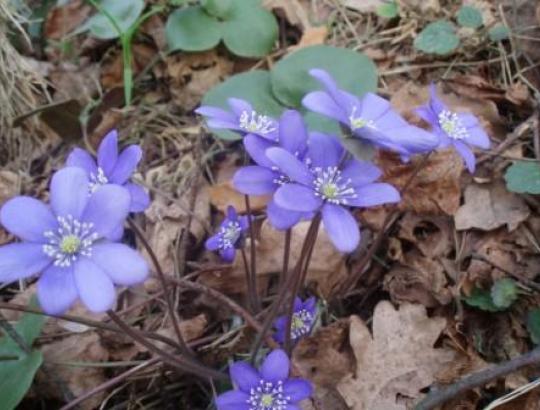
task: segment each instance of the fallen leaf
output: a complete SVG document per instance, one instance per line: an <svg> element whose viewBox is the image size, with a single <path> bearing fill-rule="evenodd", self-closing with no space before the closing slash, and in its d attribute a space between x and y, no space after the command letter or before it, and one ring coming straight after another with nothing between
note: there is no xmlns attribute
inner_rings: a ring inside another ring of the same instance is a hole
<svg viewBox="0 0 540 410"><path fill-rule="evenodd" d="M441 8L439 0L396 0L400 10L411 10L424 15L427 13L432 14L432 15L440 12Z"/></svg>
<svg viewBox="0 0 540 410"><path fill-rule="evenodd" d="M453 249L453 231L450 217L440 216L418 215L408 211L399 223L400 229L398 235L400 239L405 240L412 244L419 249L422 254L430 258L435 258L448 255Z"/></svg>
<svg viewBox="0 0 540 410"><path fill-rule="evenodd" d="M179 324L180 332L186 342L192 341L202 336L204 333L208 324L208 319L204 313L202 313L194 317L186 320L182 320ZM176 341L176 333L171 323L167 326L158 330L157 333ZM157 342L156 345L165 350L174 350L172 347L161 342ZM147 349L143 348L143 351Z"/></svg>
<svg viewBox="0 0 540 410"><path fill-rule="evenodd" d="M20 189L21 179L20 175L8 170L0 170L0 206L7 200L13 197L19 193Z"/></svg>
<svg viewBox="0 0 540 410"><path fill-rule="evenodd" d="M53 7L49 12L44 23L43 31L46 38L50 40L61 40L81 25L88 17L92 11L90 4L82 0L75 0L61 6Z"/></svg>
<svg viewBox="0 0 540 410"><path fill-rule="evenodd" d="M350 408L354 410L406 410L407 406L403 401L411 402L421 396L420 390L429 386L434 382L436 374L447 366L455 358L455 353L447 348L432 348L446 325L446 319L438 317L428 318L425 307L420 305L404 304L397 311L388 301L382 301L376 306L373 318L373 335L371 335L366 324L356 316L351 316L350 341L356 360L357 371L343 379L338 385L338 391L342 394Z"/></svg>
<svg viewBox="0 0 540 410"><path fill-rule="evenodd" d="M236 190L230 181L226 181L208 187L209 196L211 204L224 214L228 206L230 205L234 207L239 213L243 213L247 212L245 201L245 196ZM250 196L250 207L252 211L260 211L265 209L267 203L270 199L270 196Z"/></svg>
<svg viewBox="0 0 540 410"><path fill-rule="evenodd" d="M378 8L382 5L388 2L385 0L344 0L343 3L344 6L358 11L362 13L369 13L376 12Z"/></svg>
<svg viewBox="0 0 540 410"><path fill-rule="evenodd" d="M105 58L101 65L101 75L100 77L101 83L104 89L109 90L116 87L122 87L124 83L123 60L121 50L117 50L115 53ZM156 50L152 47L144 44L137 44L132 44L132 72L134 77L148 66L156 54Z"/></svg>
<svg viewBox="0 0 540 410"><path fill-rule="evenodd" d="M295 50L301 48L315 45L324 44L325 40L328 35L328 30L327 26L321 26L317 27L311 27L305 30L302 36L300 42L295 46L291 48Z"/></svg>
<svg viewBox="0 0 540 410"><path fill-rule="evenodd" d="M284 11L286 18L291 25L298 26L303 29L311 27L310 19L308 13L309 5L307 1L303 0L263 0L263 6L269 10L280 9Z"/></svg>
<svg viewBox="0 0 540 410"><path fill-rule="evenodd" d="M507 224L509 231L513 230L530 215L530 211L526 203L519 195L508 192L502 183L494 183L496 184L484 185L471 184L467 187L464 194L464 204L460 207L455 216L455 225L457 230L467 230L473 228L489 231Z"/></svg>

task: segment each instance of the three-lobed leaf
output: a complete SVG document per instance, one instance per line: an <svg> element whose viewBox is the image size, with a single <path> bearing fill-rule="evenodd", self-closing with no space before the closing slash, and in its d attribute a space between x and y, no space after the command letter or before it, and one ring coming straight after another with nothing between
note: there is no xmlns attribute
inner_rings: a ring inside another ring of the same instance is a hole
<svg viewBox="0 0 540 410"><path fill-rule="evenodd" d="M201 7L194 6L183 9L179 9L170 14L166 24L165 32L170 51L180 50L191 51L199 51L211 49L217 45L221 39L221 23L214 18L208 15Z"/></svg>
<svg viewBox="0 0 540 410"><path fill-rule="evenodd" d="M85 30L89 29L92 35L98 38L107 40L117 38L121 35L110 20L109 16L114 19L122 34L127 32L131 26L135 23L141 14L145 5L144 0L102 0L97 3L105 12L99 12L93 16L84 24L83 29Z"/></svg>
<svg viewBox="0 0 540 410"><path fill-rule="evenodd" d="M382 4L377 8L376 13L379 16L385 18L394 18L398 16L399 12L399 10L398 5L396 1L392 0L392 1Z"/></svg>
<svg viewBox="0 0 540 410"><path fill-rule="evenodd" d="M478 308L485 311L492 312L498 312L502 310L501 308L494 304L490 292L486 290L475 287L468 296L462 296L462 299L470 306Z"/></svg>
<svg viewBox="0 0 540 410"><path fill-rule="evenodd" d="M481 12L475 7L466 5L461 7L457 14L457 21L460 26L469 28L476 29L480 28L483 24L483 18Z"/></svg>
<svg viewBox="0 0 540 410"><path fill-rule="evenodd" d="M518 288L515 281L509 278L503 278L496 280L492 287L490 292L492 301L494 305L501 309L505 309L509 307L517 300L518 296Z"/></svg>
<svg viewBox="0 0 540 410"><path fill-rule="evenodd" d="M451 22L444 20L440 20L428 24L421 32L415 40L414 43L415 48L426 53L431 53L439 55L446 55L454 51L459 45L459 39L456 33L455 27Z"/></svg>
<svg viewBox="0 0 540 410"><path fill-rule="evenodd" d="M225 18L231 10L232 4L232 0L201 0L201 5L204 10L210 15L219 18Z"/></svg>
<svg viewBox="0 0 540 410"><path fill-rule="evenodd" d="M510 34L510 31L508 27L502 24L500 24L493 27L488 31L488 35L491 41L496 42L498 42L509 38Z"/></svg>
<svg viewBox="0 0 540 410"><path fill-rule="evenodd" d="M508 168L504 176L508 190L514 192L519 193L540 194L540 164L536 162L520 161L516 161Z"/></svg>

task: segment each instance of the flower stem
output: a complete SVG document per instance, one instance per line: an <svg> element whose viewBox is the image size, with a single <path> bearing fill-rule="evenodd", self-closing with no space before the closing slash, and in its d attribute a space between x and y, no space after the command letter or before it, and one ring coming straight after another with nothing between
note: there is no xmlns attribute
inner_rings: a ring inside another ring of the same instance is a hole
<svg viewBox="0 0 540 410"><path fill-rule="evenodd" d="M3 315L4 314L0 313L0 326L4 331L17 345L23 352L27 355L31 354L31 348L17 331L8 321Z"/></svg>
<svg viewBox="0 0 540 410"><path fill-rule="evenodd" d="M289 264L291 244L292 230L290 227L285 233L284 253L283 258L283 262L281 274L279 278L279 288L283 285L288 275Z"/></svg>
<svg viewBox="0 0 540 410"><path fill-rule="evenodd" d="M248 307L251 312L255 312L255 300L254 295L255 291L252 286L253 285L251 277L251 270L249 266L245 249L241 247L240 252L242 257L244 268L246 281L247 293L247 297Z"/></svg>
<svg viewBox="0 0 540 410"><path fill-rule="evenodd" d="M261 310L261 306L258 294L257 281L256 256L255 239L255 233L249 196L245 195L245 201L246 211L248 216L248 220L250 233L250 260L251 264L250 273L250 279L248 282L248 290L250 287L253 297L253 312L257 313Z"/></svg>

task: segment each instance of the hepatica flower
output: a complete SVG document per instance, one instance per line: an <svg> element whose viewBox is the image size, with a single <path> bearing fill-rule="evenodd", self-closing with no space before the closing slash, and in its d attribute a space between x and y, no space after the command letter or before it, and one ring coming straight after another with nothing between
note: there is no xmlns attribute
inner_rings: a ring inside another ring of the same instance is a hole
<svg viewBox="0 0 540 410"><path fill-rule="evenodd" d="M279 349L271 352L266 358L258 371L245 362L236 362L230 366L230 375L236 389L222 394L216 398L217 410L300 410L299 402L311 396L313 390L310 381L298 378L289 378L290 362L285 352Z"/></svg>
<svg viewBox="0 0 540 410"><path fill-rule="evenodd" d="M291 339L294 343L304 336L309 334L313 327L316 317L316 299L312 297L303 302L299 297L295 297L294 308L291 324ZM280 343L284 343L287 325L287 316L281 316L275 320L274 326L277 332L274 335L275 340Z"/></svg>
<svg viewBox="0 0 540 410"><path fill-rule="evenodd" d="M30 197L20 196L7 201L0 211L0 221L5 229L23 241L6 245L0 247L0 282L8 283L41 273L37 283L38 299L44 311L50 314L58 314L67 310L78 298L91 312L102 312L112 307L116 297L114 285L130 286L144 281L148 274L148 268L144 259L134 250L123 244L111 242L110 239L116 227L122 224L129 211L130 199L128 191L121 187L109 184L98 187L92 195L88 194L89 181L85 171L75 167L65 167L53 176L50 188L50 206Z"/></svg>
<svg viewBox="0 0 540 410"><path fill-rule="evenodd" d="M231 262L235 259L236 249L242 248L245 233L249 226L249 221L248 216L239 216L234 207L230 206L227 209L227 215L221 224L217 233L206 241L205 248L211 251L218 251L222 259L227 262Z"/></svg>
<svg viewBox="0 0 540 410"><path fill-rule="evenodd" d="M278 124L274 119L256 111L253 108L249 103L243 100L235 98L229 98L227 101L232 113L221 108L210 106L202 106L195 110L195 112L208 118L207 123L210 128L217 129L229 129L240 133L243 135L252 134L274 141L277 137Z"/></svg>
<svg viewBox="0 0 540 410"><path fill-rule="evenodd" d="M286 110L280 118L279 123L278 143L272 142L251 134L244 137L244 145L248 153L257 165L243 167L236 172L233 179L233 184L238 191L247 195L262 195L273 194L280 186L289 182L289 177L280 170L266 155L266 150L274 146L281 147L301 161L303 162L307 149L308 132L300 112L292 110ZM278 230L289 229L307 214L284 209L278 206L272 199L267 205L267 212L270 223Z"/></svg>
<svg viewBox="0 0 540 410"><path fill-rule="evenodd" d="M90 181L90 191L93 192L103 185L108 184L115 184L120 185L127 189L131 195L130 212L140 212L145 210L149 206L150 200L148 194L140 185L130 182L131 177L142 157L142 151L139 145L132 145L127 147L120 153L118 153L118 134L115 129L107 134L101 143L98 149L97 161L86 151L79 148L75 148L68 157L66 165L82 168L87 174Z"/></svg>
<svg viewBox="0 0 540 410"><path fill-rule="evenodd" d="M430 88L431 99L427 105L417 108L416 113L423 119L431 125L434 133L440 138L439 148L446 148L452 145L463 159L469 171L473 174L476 164L475 157L470 147L471 146L487 149L490 147L490 141L488 136L482 127L477 117L470 113L460 113L450 110L437 96L436 86L433 83Z"/></svg>
<svg viewBox="0 0 540 410"><path fill-rule="evenodd" d="M313 69L308 72L322 84L325 90L308 93L302 101L303 105L310 110L331 118L337 120L351 131L354 136L367 142L388 150L394 151L406 158L413 154L429 151L437 146L438 140L434 135L405 121L391 106L390 102L372 93L367 93L360 98L339 88L333 78L326 71L319 69Z"/></svg>
<svg viewBox="0 0 540 410"><path fill-rule="evenodd" d="M307 154L309 161L304 163L286 150L278 147L269 148L266 153L269 158L292 181L279 187L273 196L277 206L299 212L321 212L324 227L337 249L343 252L351 252L357 247L360 237L358 224L349 211L349 207L370 207L388 203L398 202L400 198L399 192L391 185L384 183L374 183L382 175L380 170L372 164L355 160L343 161L344 150L335 138L321 133L312 133Z"/></svg>

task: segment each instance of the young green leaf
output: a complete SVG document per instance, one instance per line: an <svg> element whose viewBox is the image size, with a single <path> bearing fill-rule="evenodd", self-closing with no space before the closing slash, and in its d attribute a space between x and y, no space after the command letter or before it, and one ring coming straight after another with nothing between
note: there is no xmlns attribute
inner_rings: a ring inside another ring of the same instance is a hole
<svg viewBox="0 0 540 410"><path fill-rule="evenodd" d="M495 305L492 299L490 292L479 288L474 287L469 296L462 296L462 299L469 305L480 309L485 311L492 312L497 312L503 310Z"/></svg>
<svg viewBox="0 0 540 410"><path fill-rule="evenodd" d="M459 25L463 27L471 28L476 29L483 25L483 18L481 12L476 8L472 6L462 6L457 14L457 20Z"/></svg>
<svg viewBox="0 0 540 410"><path fill-rule="evenodd" d="M514 303L518 296L518 289L516 283L513 279L507 278L503 278L496 281L493 285L491 289L491 297L493 304L499 308L505 309L509 307Z"/></svg>
<svg viewBox="0 0 540 410"><path fill-rule="evenodd" d="M200 7L194 6L183 9L179 9L170 14L166 23L165 32L169 49L172 51L178 50L193 51L201 51L210 49L216 46L221 40L221 23L211 16L210 16Z"/></svg>
<svg viewBox="0 0 540 410"><path fill-rule="evenodd" d="M397 2L392 0L392 1L383 4L378 7L376 11L376 14L381 17L391 19L397 17L399 13L398 5Z"/></svg>
<svg viewBox="0 0 540 410"><path fill-rule="evenodd" d="M118 38L120 34L117 29L110 20L109 16L113 18L121 32L124 33L135 23L141 14L144 8L144 0L102 0L97 3L104 12L99 12L90 18L83 26L85 30L89 29L92 35L101 39L111 39Z"/></svg>
<svg viewBox="0 0 540 410"><path fill-rule="evenodd" d="M228 49L234 54L245 57L262 57L269 53L273 48L278 36L278 27L277 22L273 14L261 6L259 0L232 0L231 7L227 14L227 18L223 22L223 40Z"/></svg>
<svg viewBox="0 0 540 410"><path fill-rule="evenodd" d="M540 165L536 162L516 161L508 168L504 176L508 190L514 192L519 193L540 194Z"/></svg>
<svg viewBox="0 0 540 410"><path fill-rule="evenodd" d="M377 84L377 74L376 67L372 60L363 54L347 49L323 45L318 45L304 48L289 55L278 62L274 67L271 73L272 90L277 99L287 106L301 108L301 101L305 94L311 91L321 89L320 84L307 73L311 68L319 68L328 71L336 80L340 87L356 95L361 95L367 92L375 92Z"/></svg>
<svg viewBox="0 0 540 410"><path fill-rule="evenodd" d="M439 55L445 55L454 51L459 45L459 39L455 32L455 27L450 21L440 20L429 24L425 27L415 40L414 43L415 48L426 53L431 53Z"/></svg>
<svg viewBox="0 0 540 410"><path fill-rule="evenodd" d="M540 344L540 307L532 310L528 313L527 320L527 328L529 332L532 341L536 344Z"/></svg>
<svg viewBox="0 0 540 410"><path fill-rule="evenodd" d="M496 42L498 42L509 38L510 34L510 32L509 28L504 25L500 24L493 27L489 30L488 35L491 41Z"/></svg>
<svg viewBox="0 0 540 410"><path fill-rule="evenodd" d="M201 5L204 10L209 14L215 17L220 18L226 18L231 10L232 6L232 0L201 0Z"/></svg>

